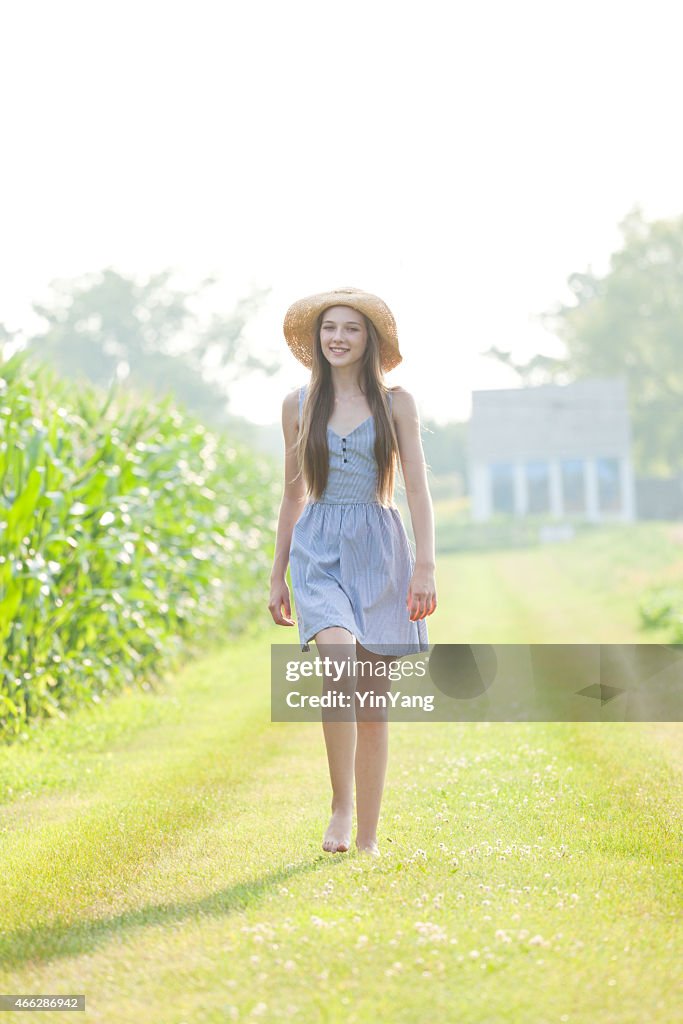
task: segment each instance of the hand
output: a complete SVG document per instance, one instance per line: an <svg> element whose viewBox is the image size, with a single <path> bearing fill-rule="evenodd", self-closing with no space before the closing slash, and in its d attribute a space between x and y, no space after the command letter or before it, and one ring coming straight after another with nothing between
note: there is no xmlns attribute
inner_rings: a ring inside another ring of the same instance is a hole
<svg viewBox="0 0 683 1024"><path fill-rule="evenodd" d="M292 618L289 589L285 580L281 579L271 582L270 601L269 599L268 608L276 624L281 625L294 626L295 622ZM283 605L285 614L283 617L282 610Z"/></svg>
<svg viewBox="0 0 683 1024"><path fill-rule="evenodd" d="M437 606L437 601L435 579L433 569L416 567L413 572L406 601L411 621L422 619L433 613Z"/></svg>

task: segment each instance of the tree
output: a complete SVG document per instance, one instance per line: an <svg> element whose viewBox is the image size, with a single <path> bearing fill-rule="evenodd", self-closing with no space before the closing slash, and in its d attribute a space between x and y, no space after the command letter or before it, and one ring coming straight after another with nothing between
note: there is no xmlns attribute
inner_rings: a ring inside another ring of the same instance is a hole
<svg viewBox="0 0 683 1024"><path fill-rule="evenodd" d="M467 481L467 422L449 422L441 426L434 421L425 418L422 422L422 440L425 458L431 472L436 475L456 473L460 475L463 481Z"/></svg>
<svg viewBox="0 0 683 1024"><path fill-rule="evenodd" d="M270 376L280 365L265 362L246 350L241 331L269 290L257 292L241 300L230 315L213 314L205 324L193 306L193 301L217 281L208 276L192 294L171 286L171 270L163 271L140 283L109 268L75 281L54 281L51 285L52 294L49 301L32 307L46 323L45 329L26 338L26 347L39 357L53 363L61 375L75 378L84 377L105 388L117 378L126 389L163 396L171 391L177 401L215 427L226 421L230 387L244 371L256 369Z"/></svg>
<svg viewBox="0 0 683 1024"><path fill-rule="evenodd" d="M683 217L646 223L641 209L636 205L619 225L623 238L622 249L612 254L608 271L602 278L590 271L572 274L567 281L575 301L569 305L559 304L540 318L565 343L566 355L561 358L538 355L523 364L514 364L509 354L493 347L486 353L516 370L524 383L563 382L587 376L623 376L627 383L633 431L635 466L640 474L669 475L683 471Z"/></svg>

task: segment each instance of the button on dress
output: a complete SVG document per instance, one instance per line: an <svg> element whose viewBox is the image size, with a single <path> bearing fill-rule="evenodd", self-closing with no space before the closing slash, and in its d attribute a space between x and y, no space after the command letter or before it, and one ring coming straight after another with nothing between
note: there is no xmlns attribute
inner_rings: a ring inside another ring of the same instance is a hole
<svg viewBox="0 0 683 1024"><path fill-rule="evenodd" d="M321 629L332 626L344 626L369 652L400 656L429 650L426 620L411 621L406 601L415 562L413 546L407 534L398 507L383 507L376 498L377 466L374 454L375 428L374 417L370 416L342 438L328 425L329 473L327 486L320 500L307 502L294 528L289 553L291 578L302 652L310 650L309 642ZM299 423L306 389L304 385L299 391Z"/></svg>

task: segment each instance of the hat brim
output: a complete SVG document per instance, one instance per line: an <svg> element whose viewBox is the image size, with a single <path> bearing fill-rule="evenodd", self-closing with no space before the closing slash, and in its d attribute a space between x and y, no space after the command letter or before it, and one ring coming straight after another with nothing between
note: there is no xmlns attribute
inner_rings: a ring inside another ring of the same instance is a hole
<svg viewBox="0 0 683 1024"><path fill-rule="evenodd" d="M347 305L366 315L372 322L377 332L380 345L380 361L383 372L388 372L403 360L399 349L396 324L390 309L379 297L358 289L347 288L321 293L301 299L291 305L285 316L283 326L286 342L294 355L307 369L312 369L316 320L322 311L334 305Z"/></svg>

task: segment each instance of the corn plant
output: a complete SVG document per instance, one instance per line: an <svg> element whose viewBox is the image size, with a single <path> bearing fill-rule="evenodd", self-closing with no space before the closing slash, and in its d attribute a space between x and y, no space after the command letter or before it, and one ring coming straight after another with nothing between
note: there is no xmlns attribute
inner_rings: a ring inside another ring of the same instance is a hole
<svg viewBox="0 0 683 1024"><path fill-rule="evenodd" d="M264 602L264 585L272 555L272 519L279 488L272 462L215 434L167 400L155 403L122 395L115 384L106 395L86 383L61 381L54 372L20 352L0 365L0 738L18 736L34 718L63 713L71 703L100 699L126 685L148 685L173 663L211 638L241 632Z"/></svg>

